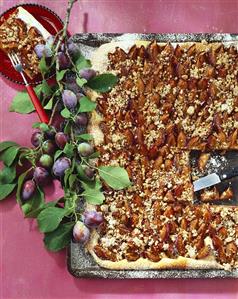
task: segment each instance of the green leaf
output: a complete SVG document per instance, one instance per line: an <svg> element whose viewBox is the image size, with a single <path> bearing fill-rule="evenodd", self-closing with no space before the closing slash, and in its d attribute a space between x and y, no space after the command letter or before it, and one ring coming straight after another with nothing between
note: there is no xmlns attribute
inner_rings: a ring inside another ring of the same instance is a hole
<svg viewBox="0 0 238 299"><path fill-rule="evenodd" d="M86 58L82 55L80 55L80 56L77 60L75 64L78 71L79 71L84 68L89 68L91 67L91 63L90 60L84 59Z"/></svg>
<svg viewBox="0 0 238 299"><path fill-rule="evenodd" d="M26 218L36 218L39 213L39 208L44 206L44 194L42 190L38 187L32 198L22 205L22 210Z"/></svg>
<svg viewBox="0 0 238 299"><path fill-rule="evenodd" d="M39 128L41 131L46 132L50 130L49 126L45 123L37 122L33 124L32 127L35 128Z"/></svg>
<svg viewBox="0 0 238 299"><path fill-rule="evenodd" d="M80 181L83 189L86 191L88 191L88 189L99 190L102 188L102 185L99 179L95 179L94 181Z"/></svg>
<svg viewBox="0 0 238 299"><path fill-rule="evenodd" d="M100 152L97 151L95 152L88 157L88 159L94 159L99 157L100 156Z"/></svg>
<svg viewBox="0 0 238 299"><path fill-rule="evenodd" d="M12 193L12 192L16 186L16 184L3 184L5 185L0 185L0 200L2 200Z"/></svg>
<svg viewBox="0 0 238 299"><path fill-rule="evenodd" d="M44 107L45 110L51 110L53 106L53 99L52 97Z"/></svg>
<svg viewBox="0 0 238 299"><path fill-rule="evenodd" d="M56 75L56 79L58 82L62 80L65 74L68 70L67 69L65 70L57 71Z"/></svg>
<svg viewBox="0 0 238 299"><path fill-rule="evenodd" d="M79 140L82 141L80 140L87 141L93 140L93 136L90 134L79 134L81 135L77 135L76 138L75 136L76 140Z"/></svg>
<svg viewBox="0 0 238 299"><path fill-rule="evenodd" d="M0 145L0 152L12 146L20 146L16 143L11 141L3 141L5 142L1 142Z"/></svg>
<svg viewBox="0 0 238 299"><path fill-rule="evenodd" d="M112 188L116 190L120 190L130 186L131 184L127 171L123 168L122 167L106 166L101 166L98 168L100 177Z"/></svg>
<svg viewBox="0 0 238 299"><path fill-rule="evenodd" d="M4 162L5 165L10 166L11 166L15 159L18 153L20 148L18 146L16 147L17 146L13 146L8 148L3 152L2 152L0 156L0 160Z"/></svg>
<svg viewBox="0 0 238 299"><path fill-rule="evenodd" d="M83 87L87 82L87 80L83 78L78 78L76 79L76 83L77 83L79 87Z"/></svg>
<svg viewBox="0 0 238 299"><path fill-rule="evenodd" d="M69 120L66 122L66 124L64 128L64 133L66 134L70 134L71 130L71 124Z"/></svg>
<svg viewBox="0 0 238 299"><path fill-rule="evenodd" d="M72 234L72 230L75 223L73 222L68 223L60 224L57 229L52 232L48 233L45 234L44 241L45 247L49 250L55 252L60 250L68 246L71 240Z"/></svg>
<svg viewBox="0 0 238 299"><path fill-rule="evenodd" d="M65 108L61 111L61 115L65 118L70 118L71 114L71 112L66 108Z"/></svg>
<svg viewBox="0 0 238 299"><path fill-rule="evenodd" d="M39 127L41 123L42 122L35 122L34 124L33 122L32 128L39 128Z"/></svg>
<svg viewBox="0 0 238 299"><path fill-rule="evenodd" d="M46 63L46 59L45 56L43 56L40 61L39 64L39 68L42 74L46 74L48 72L49 68Z"/></svg>
<svg viewBox="0 0 238 299"><path fill-rule="evenodd" d="M74 152L74 146L72 144L68 143L67 143L64 148L63 151L69 159L70 158L73 156Z"/></svg>
<svg viewBox="0 0 238 299"><path fill-rule="evenodd" d="M70 176L71 175L73 170L70 168L66 170L64 176L64 184L66 188L68 184L69 175Z"/></svg>
<svg viewBox="0 0 238 299"><path fill-rule="evenodd" d="M65 200L65 209L70 210L76 209L75 208L75 204L78 199L78 196L76 192L68 192L67 191L68 195L66 195Z"/></svg>
<svg viewBox="0 0 238 299"><path fill-rule="evenodd" d="M5 184L9 184L12 183L16 176L16 168L14 164L13 166L9 167L5 167L4 169L0 171L0 183L1 185Z"/></svg>
<svg viewBox="0 0 238 299"><path fill-rule="evenodd" d="M118 80L118 79L115 75L107 73L108 74L102 74L92 78L87 82L87 86L94 90L98 92L102 92L102 93L110 91L116 84Z"/></svg>
<svg viewBox="0 0 238 299"><path fill-rule="evenodd" d="M79 179L84 181L88 181L90 179L85 175L84 170L82 166L83 165L77 164L76 163L76 168L78 175Z"/></svg>
<svg viewBox="0 0 238 299"><path fill-rule="evenodd" d="M43 80L42 84L41 85L41 89L42 93L46 96L50 96L52 94L52 90L50 86L48 84L46 80Z"/></svg>
<svg viewBox="0 0 238 299"><path fill-rule="evenodd" d="M37 218L37 221L39 229L42 232L50 232L56 229L59 225L63 218L67 215L69 211L67 211L67 210L55 207L50 207L41 211Z"/></svg>
<svg viewBox="0 0 238 299"><path fill-rule="evenodd" d="M57 150L54 156L54 161L58 159L57 158L61 157L59 156L64 152L61 150Z"/></svg>
<svg viewBox="0 0 238 299"><path fill-rule="evenodd" d="M70 175L68 180L70 189L72 189L73 186L77 178L77 175L76 174L72 174Z"/></svg>
<svg viewBox="0 0 238 299"><path fill-rule="evenodd" d="M23 166L24 160L28 159L26 158L28 154L28 152L23 152L19 155L18 160L18 165Z"/></svg>
<svg viewBox="0 0 238 299"><path fill-rule="evenodd" d="M68 185L68 180L70 175L73 173L75 166L75 157L72 161L71 167L65 171L64 178L64 185L66 189Z"/></svg>
<svg viewBox="0 0 238 299"><path fill-rule="evenodd" d="M85 96L80 99L80 107L78 112L90 112L94 110L95 110L97 104L96 103L91 101L90 99Z"/></svg>
<svg viewBox="0 0 238 299"><path fill-rule="evenodd" d="M18 92L17 94L14 98L9 109L10 112L15 112L23 114L27 114L33 112L35 109L33 105L27 92L25 91L20 91L22 92ZM36 86L34 89L38 97L40 96L41 86L41 85Z"/></svg>
<svg viewBox="0 0 238 299"><path fill-rule="evenodd" d="M59 201L55 200L57 201L53 201L46 203L44 203L37 208L29 212L25 215L25 218L37 218L37 216L38 216L40 212L49 207L54 207L57 203Z"/></svg>
<svg viewBox="0 0 238 299"><path fill-rule="evenodd" d="M89 204L99 205L102 204L105 198L104 194L99 190L92 189L88 189L82 193L82 195Z"/></svg>
<svg viewBox="0 0 238 299"><path fill-rule="evenodd" d="M27 176L27 174L33 169L31 168L29 169L20 175L18 179L18 183L17 187L16 198L17 202L21 205L22 204L21 199L21 192L22 186L26 176Z"/></svg>

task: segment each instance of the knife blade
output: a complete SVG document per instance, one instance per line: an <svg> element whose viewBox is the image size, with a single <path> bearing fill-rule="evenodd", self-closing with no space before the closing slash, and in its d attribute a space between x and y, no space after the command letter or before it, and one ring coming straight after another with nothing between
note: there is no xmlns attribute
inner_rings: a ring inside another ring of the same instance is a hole
<svg viewBox="0 0 238 299"><path fill-rule="evenodd" d="M204 189L217 184L221 182L221 179L219 175L215 173L212 173L193 182L194 192Z"/></svg>
<svg viewBox="0 0 238 299"><path fill-rule="evenodd" d="M217 173L213 173L203 177L193 182L194 192L198 191L220 183L222 181L229 179L233 177L238 176L238 167L234 167L230 169L219 174Z"/></svg>

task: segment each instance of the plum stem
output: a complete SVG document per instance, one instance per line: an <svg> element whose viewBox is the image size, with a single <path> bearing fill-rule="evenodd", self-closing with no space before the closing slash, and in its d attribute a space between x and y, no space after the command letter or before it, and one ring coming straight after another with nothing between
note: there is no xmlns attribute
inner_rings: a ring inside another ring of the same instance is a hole
<svg viewBox="0 0 238 299"><path fill-rule="evenodd" d="M62 33L60 34L58 42L55 48L55 53L57 54L58 51L60 46L67 35L67 31L69 23L70 16L71 14L72 8L74 4L77 0L69 0L68 2L68 6L66 12L66 16L64 24L62 31ZM59 63L57 58L56 61L56 69L59 70Z"/></svg>

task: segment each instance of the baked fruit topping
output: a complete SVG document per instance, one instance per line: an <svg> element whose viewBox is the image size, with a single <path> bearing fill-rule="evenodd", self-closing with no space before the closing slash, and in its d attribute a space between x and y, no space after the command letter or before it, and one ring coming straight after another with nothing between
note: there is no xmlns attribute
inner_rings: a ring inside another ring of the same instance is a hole
<svg viewBox="0 0 238 299"><path fill-rule="evenodd" d="M192 181L193 174L189 161L190 150L201 151L196 167L201 173L205 173L213 150L237 149L238 111L238 90L237 86L238 70L238 53L234 46L225 47L220 44L197 43L173 46L169 44L158 44L154 41L147 46L134 46L127 52L117 47L114 52L108 54L108 70L117 74L119 78L118 84L108 93L97 98L98 116L93 115L91 120L92 124L96 119L103 136L100 142L94 142L101 155L97 163L105 165L119 165L126 168L133 185L126 190L113 191L105 185L106 201L99 209L104 215L103 229L99 231L94 252L99 259L117 262L124 260L130 262L142 259L146 269L146 261L158 262L165 257L175 259L180 256L196 260L214 261L226 268L238 266L238 249L238 211L236 207L211 205L218 200L230 200L233 196L233 190L229 186L220 193L215 186L200 193L200 203L195 205Z"/></svg>
<svg viewBox="0 0 238 299"><path fill-rule="evenodd" d="M0 49L7 54L14 52L18 54L23 64L24 70L28 76L32 79L38 74L40 73L39 66L39 60L34 50L35 46L41 44L45 44L45 40L40 32L34 25L30 26L23 21L18 15L19 11L28 13L22 8L18 8L5 20L3 16L1 20L2 25L0 27Z"/></svg>

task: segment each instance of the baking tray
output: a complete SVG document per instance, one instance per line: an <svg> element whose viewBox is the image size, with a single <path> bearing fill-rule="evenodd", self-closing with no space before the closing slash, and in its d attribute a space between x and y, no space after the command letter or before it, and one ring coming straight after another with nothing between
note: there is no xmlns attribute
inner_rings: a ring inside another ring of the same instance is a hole
<svg viewBox="0 0 238 299"><path fill-rule="evenodd" d="M83 246L73 242L72 241L67 251L67 263L69 272L74 276L80 278L96 278L119 279L152 278L150 279L162 278L166 279L171 278L238 278L238 269L230 271L211 269L199 269L193 270L191 269L183 270L113 270L105 269L96 264L91 255L86 252L85 251ZM86 34L78 34L73 37L74 41L78 43L83 54L90 59L92 53L96 48L105 43L112 41L125 41L132 42L136 40L156 40L159 42L169 42L173 43L180 42L198 42L204 40L208 42L222 42L227 43L234 42L238 42L238 34L230 34L226 33L222 34L156 34L147 34L129 33L123 34L105 33L88 33ZM238 166L238 151L232 151L225 154L226 163L225 168L229 168L231 166ZM228 204L231 205L238 205L238 177L237 177L226 183L231 184L234 188L235 196ZM196 152L191 152L191 161L196 160L197 154ZM212 169L215 170L224 169L223 164L218 164L217 169ZM213 155L220 156L220 152L217 152ZM199 204L199 198L195 198L197 204ZM226 186L222 184L220 188L224 188ZM226 203L219 202L219 204L227 204Z"/></svg>

